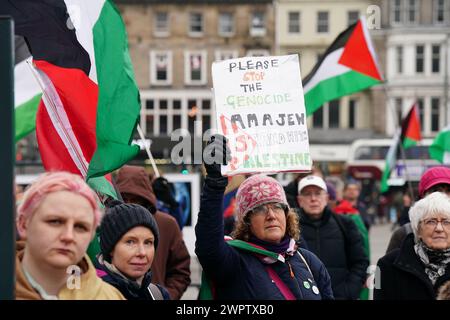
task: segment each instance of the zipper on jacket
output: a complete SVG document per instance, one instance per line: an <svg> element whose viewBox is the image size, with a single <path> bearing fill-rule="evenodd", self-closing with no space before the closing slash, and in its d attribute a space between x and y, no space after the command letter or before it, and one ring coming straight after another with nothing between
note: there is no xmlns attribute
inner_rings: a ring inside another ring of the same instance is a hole
<svg viewBox="0 0 450 320"><path fill-rule="evenodd" d="M295 277L294 273L293 272L292 267L289 261L287 261L287 263L288 265L291 278L294 279Z"/></svg>
<svg viewBox="0 0 450 320"><path fill-rule="evenodd" d="M303 293L301 289L300 285L297 278L295 278L295 274L294 273L291 265L289 261L286 261L287 265L288 265L291 278L295 284L298 290L299 294L302 300L304 298Z"/></svg>

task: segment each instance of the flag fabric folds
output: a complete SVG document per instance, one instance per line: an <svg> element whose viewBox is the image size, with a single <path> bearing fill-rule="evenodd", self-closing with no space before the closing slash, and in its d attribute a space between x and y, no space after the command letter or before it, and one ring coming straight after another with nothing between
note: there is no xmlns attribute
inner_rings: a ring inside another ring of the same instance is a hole
<svg viewBox="0 0 450 320"><path fill-rule="evenodd" d="M389 188L388 181L390 177L392 170L395 168L397 160L397 155L401 149L399 148L407 149L417 144L421 139L421 132L419 116L417 103L414 103L407 115L402 121L401 128L397 130L396 134L394 136L393 142L387 153L385 168L381 180L380 192L386 192Z"/></svg>
<svg viewBox="0 0 450 320"><path fill-rule="evenodd" d="M338 36L314 67L310 73L302 80L305 97L305 103L307 115L311 115L322 106L325 102L363 90L379 83L383 81L377 62L375 51L364 19L362 18L338 35Z"/></svg>
<svg viewBox="0 0 450 320"><path fill-rule="evenodd" d="M15 141L17 142L30 133L35 130L36 115L42 92L38 84L34 78L27 62L31 57L30 53L23 38L21 37L15 37L15 62L14 77L15 111Z"/></svg>
<svg viewBox="0 0 450 320"><path fill-rule="evenodd" d="M450 125L441 130L438 134L429 148L430 157L438 161L443 164L450 165Z"/></svg>
<svg viewBox="0 0 450 320"><path fill-rule="evenodd" d="M4 0L0 5L0 12L12 15L15 21L16 34L24 36L29 46L36 69L35 74L44 92L42 101L38 109L36 127L38 142L42 160L46 170L65 170L83 175L94 187L105 186L110 189L110 185L98 178L118 168L136 156L140 148L135 145L130 145L140 112L140 99L129 55L125 27L118 11L110 0Z"/></svg>

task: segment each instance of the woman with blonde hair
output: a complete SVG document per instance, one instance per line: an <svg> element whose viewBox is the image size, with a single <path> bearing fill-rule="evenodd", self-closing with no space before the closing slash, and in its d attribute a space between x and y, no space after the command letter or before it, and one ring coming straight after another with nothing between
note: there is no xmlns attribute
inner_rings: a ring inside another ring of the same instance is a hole
<svg viewBox="0 0 450 320"><path fill-rule="evenodd" d="M86 253L89 244L93 237L102 217L95 194L81 177L67 172L50 172L42 175L25 191L21 204L18 209L17 222L17 229L21 239L16 245L16 299L39 300L62 300L125 299L120 292L97 277L95 268Z"/></svg>

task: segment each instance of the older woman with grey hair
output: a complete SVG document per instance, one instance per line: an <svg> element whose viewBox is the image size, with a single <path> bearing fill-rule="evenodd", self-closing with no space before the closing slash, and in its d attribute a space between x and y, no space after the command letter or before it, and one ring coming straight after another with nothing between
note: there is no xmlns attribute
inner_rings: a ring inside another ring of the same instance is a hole
<svg viewBox="0 0 450 320"><path fill-rule="evenodd" d="M410 210L409 214L413 231L404 241L401 247L387 254L378 261L377 280L374 295L374 300L399 300L404 299L421 300L436 299L437 291L446 281L450 280L450 197L443 192L434 192L417 202Z"/></svg>

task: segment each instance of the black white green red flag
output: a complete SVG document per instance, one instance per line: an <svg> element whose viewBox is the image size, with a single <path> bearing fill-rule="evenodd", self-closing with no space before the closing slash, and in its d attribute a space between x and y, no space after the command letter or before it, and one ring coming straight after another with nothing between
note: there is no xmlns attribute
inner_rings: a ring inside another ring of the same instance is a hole
<svg viewBox="0 0 450 320"><path fill-rule="evenodd" d="M382 176L381 181L380 191L384 192L388 191L389 187L388 181L391 175L393 169L395 168L397 160L397 156L400 152L400 147L407 149L417 144L421 139L421 131L419 115L417 103L414 103L407 115L402 121L401 126L397 131L394 137L393 142L387 153L386 160L385 169Z"/></svg>
<svg viewBox="0 0 450 320"><path fill-rule="evenodd" d="M102 177L136 156L139 150L138 146L130 145L137 122L140 109L139 93L129 55L126 31L119 12L110 0L3 0L0 4L0 14L5 13L13 16L15 23L15 33L25 37L32 55L37 78L44 92L42 101L38 109L36 124L37 138L42 160L46 170L64 170L80 174L96 189L108 194L114 193L110 184Z"/></svg>
<svg viewBox="0 0 450 320"><path fill-rule="evenodd" d="M15 37L15 57L14 80L15 108L15 140L16 142L35 130L36 122L36 114L41 99L42 93L41 89L33 76L27 61L31 60L31 55L26 45L25 40L21 37Z"/></svg>
<svg viewBox="0 0 450 320"><path fill-rule="evenodd" d="M450 165L450 124L448 126L441 130L434 140L432 144L429 148L430 157L438 161L443 164Z"/></svg>
<svg viewBox="0 0 450 320"><path fill-rule="evenodd" d="M310 73L303 80L303 86L307 116L310 115L320 108L325 102L360 91L382 82L382 77L379 69L375 52L365 20L362 18L342 32L341 32L314 67Z"/></svg>

